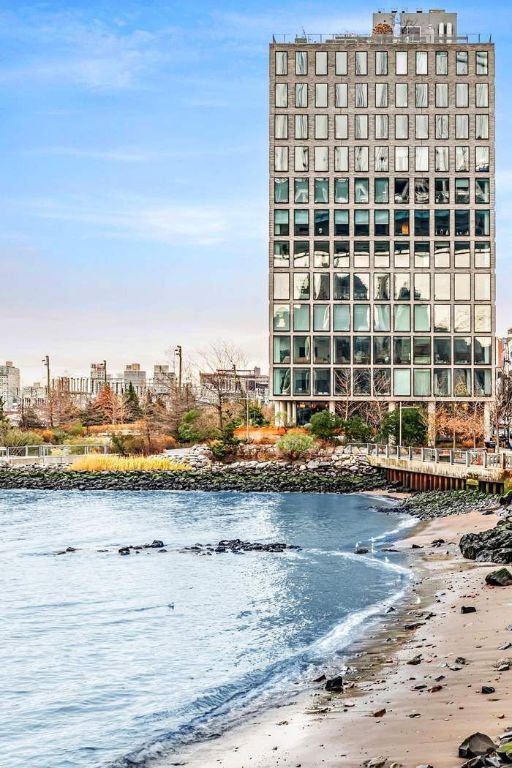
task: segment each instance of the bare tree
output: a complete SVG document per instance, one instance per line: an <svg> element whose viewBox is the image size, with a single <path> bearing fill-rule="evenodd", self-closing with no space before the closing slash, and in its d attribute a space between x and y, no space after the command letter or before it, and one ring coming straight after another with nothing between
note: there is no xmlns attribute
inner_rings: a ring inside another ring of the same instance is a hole
<svg viewBox="0 0 512 768"><path fill-rule="evenodd" d="M227 418L233 415L230 412L230 405L238 403L244 395L238 373L239 369L247 364L243 352L235 346L225 341L218 341L210 345L208 349L199 356L199 375L200 399L212 405L216 409L219 429L223 431Z"/></svg>

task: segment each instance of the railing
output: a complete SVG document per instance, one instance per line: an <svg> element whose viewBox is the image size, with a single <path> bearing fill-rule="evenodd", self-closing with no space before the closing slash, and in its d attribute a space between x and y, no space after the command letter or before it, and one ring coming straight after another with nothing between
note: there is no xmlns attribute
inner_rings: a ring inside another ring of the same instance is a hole
<svg viewBox="0 0 512 768"><path fill-rule="evenodd" d="M24 459L34 459L34 461L44 463L47 459L65 462L73 457L91 454L106 454L110 452L110 446L107 444L90 444L80 444L58 445L49 444L6 447L0 446L0 462L9 462Z"/></svg>
<svg viewBox="0 0 512 768"><path fill-rule="evenodd" d="M492 43L492 36L476 34L466 35L440 35L436 34L418 35L413 33L402 35L386 35L360 34L346 32L342 33L330 33L276 34L272 35L274 43L298 44L315 44L329 42L338 42L371 43L378 44L395 43L399 44L406 43L482 43Z"/></svg>
<svg viewBox="0 0 512 768"><path fill-rule="evenodd" d="M347 446L350 453L355 455L360 454L387 459L397 459L427 463L444 463L452 465L460 465L468 467L475 466L486 468L512 469L512 451L502 451L494 453L489 452L485 449L472 449L468 450L454 449L447 449L368 443L355 443Z"/></svg>

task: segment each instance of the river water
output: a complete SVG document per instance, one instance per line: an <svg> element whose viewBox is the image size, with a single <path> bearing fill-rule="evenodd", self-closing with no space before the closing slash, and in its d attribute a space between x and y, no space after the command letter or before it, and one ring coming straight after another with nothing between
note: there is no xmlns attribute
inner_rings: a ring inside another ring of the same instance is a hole
<svg viewBox="0 0 512 768"><path fill-rule="evenodd" d="M383 542L392 541L411 520L391 510L387 515L373 508L375 500L363 495L273 494L147 492L76 492L0 491L0 545L2 596L0 607L0 761L3 768L95 768L140 763L181 742L208 736L236 721L242 713L276 701L285 691L298 690L319 670L337 670L349 642L369 630L369 621L402 593L410 578L400 555L380 552ZM301 552L199 555L178 551L196 543L215 543L226 537L265 542L281 541L302 546ZM151 550L123 557L117 553L119 546L149 542L163 539L167 553ZM370 547L370 555L353 555L357 543ZM70 545L78 551L58 556L54 554Z"/></svg>

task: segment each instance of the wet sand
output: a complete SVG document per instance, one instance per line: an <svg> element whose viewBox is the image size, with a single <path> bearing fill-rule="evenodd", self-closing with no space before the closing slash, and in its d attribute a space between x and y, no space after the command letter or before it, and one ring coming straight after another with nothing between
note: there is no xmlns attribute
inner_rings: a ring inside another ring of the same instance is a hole
<svg viewBox="0 0 512 768"><path fill-rule="evenodd" d="M512 671L498 673L495 666L499 658L512 657L512 648L500 651L498 647L512 641L512 631L506 629L512 620L512 588L492 588L485 585L485 574L494 568L462 559L457 545L462 533L493 528L499 517L475 512L437 519L417 529L414 535L394 546L411 551L412 566L418 575L408 602L385 626L376 629L361 655L355 657L354 687L342 694L328 695L320 684L287 705L267 711L207 743L196 745L159 762L162 768L179 765L195 768L307 768L362 766L366 760L381 756L406 768L429 764L436 768L451 768L464 762L457 757L458 744L476 730L495 737L512 725ZM476 606L476 613L461 614L461 605ZM496 688L494 695L481 694L482 684ZM447 544L432 548L431 541L442 538ZM415 629L404 629L405 624L421 624ZM417 665L407 663L417 656L422 656ZM455 664L456 657L464 657L465 663Z"/></svg>

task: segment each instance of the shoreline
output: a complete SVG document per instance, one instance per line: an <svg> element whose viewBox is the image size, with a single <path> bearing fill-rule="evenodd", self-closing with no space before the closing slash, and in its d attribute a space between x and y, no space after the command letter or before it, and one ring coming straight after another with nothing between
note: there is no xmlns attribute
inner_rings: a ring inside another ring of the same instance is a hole
<svg viewBox="0 0 512 768"><path fill-rule="evenodd" d="M485 587L485 574L496 567L462 559L457 543L464 532L492 529L499 518L497 514L468 513L420 521L393 548L411 552L409 566L415 570L410 587L395 610L369 628L372 635L351 643L346 655L350 667L356 669L345 677L352 686L342 694L328 694L320 683L300 693L291 701L250 716L215 739L193 744L156 760L158 768L180 765L195 768L217 765L221 768L318 768L322 766L362 766L366 760L381 757L407 768L429 763L436 768L455 768L463 763L457 756L458 745L470 734L480 730L493 738L506 729L507 701L512 695L512 672L498 673L492 664L508 654L497 647L512 640L512 634L506 630L506 615L512 605L512 591ZM478 612L466 615L459 613L462 602L474 605ZM497 694L488 697L479 692L482 685L493 685ZM468 660L459 670L453 662L458 656ZM447 545L431 547L432 540L443 538ZM422 660L416 665L406 663L419 654ZM385 496L381 489L368 495ZM384 709L380 717L373 716Z"/></svg>

